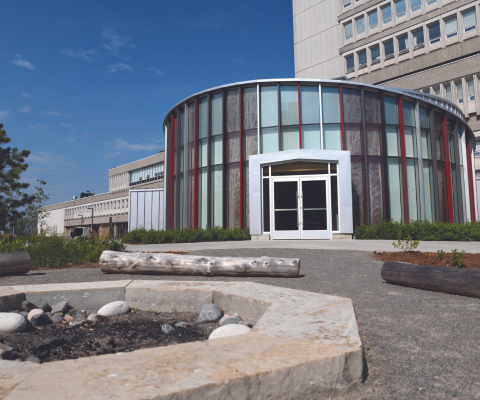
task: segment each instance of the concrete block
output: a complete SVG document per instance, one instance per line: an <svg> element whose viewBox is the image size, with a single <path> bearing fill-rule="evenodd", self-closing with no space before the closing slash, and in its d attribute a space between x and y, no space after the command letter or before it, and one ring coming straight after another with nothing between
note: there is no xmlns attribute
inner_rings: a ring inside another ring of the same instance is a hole
<svg viewBox="0 0 480 400"><path fill-rule="evenodd" d="M250 320L258 321L269 307L272 303L255 299L251 297L246 297L239 295L230 294L216 289L213 293L213 302L222 308L225 314L234 315L236 312L243 320L252 319Z"/></svg>
<svg viewBox="0 0 480 400"><path fill-rule="evenodd" d="M25 294L22 292L14 289L10 287L0 287L0 312L5 312L17 310L22 310L22 302L25 301Z"/></svg>
<svg viewBox="0 0 480 400"><path fill-rule="evenodd" d="M251 240L270 240L270 234L261 234L259 235L251 235Z"/></svg>

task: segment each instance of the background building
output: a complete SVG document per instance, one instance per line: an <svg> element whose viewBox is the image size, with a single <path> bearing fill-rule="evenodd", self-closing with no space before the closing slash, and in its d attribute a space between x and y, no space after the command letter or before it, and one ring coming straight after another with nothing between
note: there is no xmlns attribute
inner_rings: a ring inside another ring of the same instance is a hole
<svg viewBox="0 0 480 400"><path fill-rule="evenodd" d="M73 227L83 226L91 228L93 222L93 233L96 235L107 236L112 228L114 236L121 236L129 230L129 214L135 213L134 223L137 228L138 214L138 206L142 211L142 225L148 228L145 217L145 196L142 197L143 203L137 202L139 196L135 196L135 203L133 209L129 201L131 196L130 192L148 192L151 196L163 189L164 173L164 152L162 151L157 154L109 170L109 192L44 207L50 214L39 229L62 235L68 235ZM159 203L155 203L159 208Z"/></svg>

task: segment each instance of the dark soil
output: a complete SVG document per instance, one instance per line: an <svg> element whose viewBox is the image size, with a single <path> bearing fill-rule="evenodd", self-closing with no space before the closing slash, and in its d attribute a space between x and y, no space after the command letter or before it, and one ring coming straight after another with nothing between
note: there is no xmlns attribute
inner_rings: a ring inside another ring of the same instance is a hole
<svg viewBox="0 0 480 400"><path fill-rule="evenodd" d="M20 333L4 334L5 344L13 348L15 353L12 358L25 360L30 355L37 357L41 363L121 352L128 352L139 349L158 347L197 341L205 341L213 330L219 326L215 323L203 324L196 324L197 313L158 313L134 310L133 312L112 317L106 322L89 323L80 327L70 327L64 324L50 325L43 327L35 327L31 326L25 331ZM163 333L161 328L164 323L170 323L176 330L168 335ZM185 327L175 327L176 323L182 321L189 324Z"/></svg>
<svg viewBox="0 0 480 400"><path fill-rule="evenodd" d="M439 258L437 253L429 253L417 251L412 251L408 252L380 252L378 253L374 252L373 257L383 262L392 261L406 262L419 265L441 266L448 267L452 267L452 253L445 252L445 258L441 259ZM465 253L463 257L464 259L464 264L463 268L474 269L480 269L480 254Z"/></svg>

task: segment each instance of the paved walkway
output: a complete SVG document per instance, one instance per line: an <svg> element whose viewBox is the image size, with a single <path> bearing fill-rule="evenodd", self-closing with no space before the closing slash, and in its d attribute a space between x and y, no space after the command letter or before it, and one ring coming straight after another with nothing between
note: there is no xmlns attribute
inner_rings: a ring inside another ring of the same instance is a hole
<svg viewBox="0 0 480 400"><path fill-rule="evenodd" d="M260 248L271 249L305 249L328 250L345 250L366 251L370 252L377 251L403 251L394 248L392 244L393 240L353 240L282 240L248 241L210 242L184 243L142 245L127 245L127 250L133 252L161 252L170 250L181 251L213 250L232 249L256 249ZM463 250L468 253L480 253L480 242L465 242L425 241L420 243L416 250L426 252L435 252L442 250L449 252L454 249L461 251Z"/></svg>

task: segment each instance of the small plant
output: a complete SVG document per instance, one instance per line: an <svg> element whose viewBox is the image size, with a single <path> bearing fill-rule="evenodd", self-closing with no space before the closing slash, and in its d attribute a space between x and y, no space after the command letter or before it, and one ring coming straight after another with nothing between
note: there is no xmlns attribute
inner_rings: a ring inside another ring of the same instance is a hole
<svg viewBox="0 0 480 400"><path fill-rule="evenodd" d="M452 250L452 265L453 267L462 268L464 267L464 257L465 251L458 252L457 249L453 249L455 250Z"/></svg>
<svg viewBox="0 0 480 400"><path fill-rule="evenodd" d="M395 248L399 248L403 250L405 254L406 253L415 250L418 246L419 245L419 241L417 240L413 241L411 237L409 236L404 240L400 239L400 236L397 240L397 242L394 241L392 244Z"/></svg>
<svg viewBox="0 0 480 400"><path fill-rule="evenodd" d="M442 250L438 250L437 253L437 255L440 260L444 259L446 254L445 251Z"/></svg>

